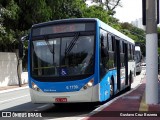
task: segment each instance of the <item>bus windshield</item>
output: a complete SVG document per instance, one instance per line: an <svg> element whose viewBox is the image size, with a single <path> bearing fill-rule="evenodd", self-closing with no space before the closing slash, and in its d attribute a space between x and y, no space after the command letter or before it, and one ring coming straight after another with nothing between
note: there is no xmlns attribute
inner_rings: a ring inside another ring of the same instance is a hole
<svg viewBox="0 0 160 120"><path fill-rule="evenodd" d="M32 58L32 62L31 66L32 70L32 76L37 77L52 77L69 76L73 76L87 74L93 74L94 70L94 35L78 35L80 34L76 32L74 36L66 37L55 37L51 38L45 37L39 38L32 41L32 46L31 50Z"/></svg>

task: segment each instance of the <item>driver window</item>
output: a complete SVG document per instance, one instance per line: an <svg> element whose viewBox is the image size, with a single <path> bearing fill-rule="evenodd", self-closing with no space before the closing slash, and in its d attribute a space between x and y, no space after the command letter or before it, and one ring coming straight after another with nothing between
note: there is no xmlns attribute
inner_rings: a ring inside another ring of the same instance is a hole
<svg viewBox="0 0 160 120"><path fill-rule="evenodd" d="M107 32L106 31L101 29L100 34L100 60L101 60L100 64L101 72L100 70L101 74L101 78L105 75L108 70L107 64L109 56L108 51L108 47Z"/></svg>

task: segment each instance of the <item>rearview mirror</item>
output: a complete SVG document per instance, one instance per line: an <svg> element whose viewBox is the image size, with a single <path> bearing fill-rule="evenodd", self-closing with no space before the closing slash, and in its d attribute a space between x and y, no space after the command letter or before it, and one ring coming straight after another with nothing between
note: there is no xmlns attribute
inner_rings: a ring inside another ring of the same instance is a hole
<svg viewBox="0 0 160 120"><path fill-rule="evenodd" d="M24 41L29 39L28 35L26 36L21 37L21 42L25 42Z"/></svg>
<svg viewBox="0 0 160 120"><path fill-rule="evenodd" d="M18 47L19 47L19 58L22 59L24 55L24 51L23 53L24 49L23 51L24 47L24 42L26 39L27 41L29 37L27 36L29 35L21 37L21 41L20 39Z"/></svg>

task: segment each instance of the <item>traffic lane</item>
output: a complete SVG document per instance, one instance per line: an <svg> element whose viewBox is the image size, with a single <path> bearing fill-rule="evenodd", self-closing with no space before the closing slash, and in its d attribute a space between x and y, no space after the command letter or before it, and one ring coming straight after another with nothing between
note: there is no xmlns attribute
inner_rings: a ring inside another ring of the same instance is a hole
<svg viewBox="0 0 160 120"><path fill-rule="evenodd" d="M25 95L27 96L21 96L21 98L14 99L14 97L12 101L10 101L4 102L0 104L0 111L8 111L29 112L38 112L42 113L45 117L48 117L49 115L49 119L51 116L51 119L56 118L61 118L63 119L65 117L72 117L83 116L83 117L87 115L89 113L95 109L95 104L90 104L84 103L66 104L61 104L63 105L57 104L59 105L51 104L35 104L31 103L30 95Z"/></svg>
<svg viewBox="0 0 160 120"><path fill-rule="evenodd" d="M43 112L45 116L45 113L51 113L52 118L56 117L56 118L68 116L70 117L75 116L83 116L87 114L94 109L93 105L89 105L84 103L80 104L70 104L56 105L55 107L55 104L35 104L31 103L31 99L30 97L29 90L28 89L24 89L22 90L18 90L4 93L0 93L0 111L8 111L29 112Z"/></svg>
<svg viewBox="0 0 160 120"><path fill-rule="evenodd" d="M35 104L31 103L31 99L29 94L26 94L22 96L20 95L21 96L17 96L13 98L9 97L9 99L7 99L0 101L0 107L1 105L0 110L1 111L27 111L25 112L30 111L37 111L47 109L55 105L51 104Z"/></svg>
<svg viewBox="0 0 160 120"><path fill-rule="evenodd" d="M30 89L26 88L24 89L23 89L12 91L1 93L0 94L0 103L3 101L10 99L17 98L22 96L29 95L29 90Z"/></svg>

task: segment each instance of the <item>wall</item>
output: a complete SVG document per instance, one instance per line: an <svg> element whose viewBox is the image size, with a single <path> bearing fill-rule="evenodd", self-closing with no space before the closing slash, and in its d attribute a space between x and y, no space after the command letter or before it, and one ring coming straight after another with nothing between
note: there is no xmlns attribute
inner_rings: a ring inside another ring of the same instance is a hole
<svg viewBox="0 0 160 120"><path fill-rule="evenodd" d="M18 81L17 70L17 58L15 53L11 53L10 51L10 53L6 52L0 52L0 86L16 85L18 85ZM22 72L23 79L22 80L22 84L27 83L27 79L28 77L27 75L24 79L24 76Z"/></svg>

